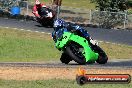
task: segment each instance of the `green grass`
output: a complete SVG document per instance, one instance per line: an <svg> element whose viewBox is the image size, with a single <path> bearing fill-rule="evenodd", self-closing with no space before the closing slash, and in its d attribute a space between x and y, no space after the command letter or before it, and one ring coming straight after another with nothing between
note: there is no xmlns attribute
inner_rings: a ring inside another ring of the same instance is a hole
<svg viewBox="0 0 132 88"><path fill-rule="evenodd" d="M95 9L95 4L91 3L90 0L63 0L62 2L62 6L72 7L79 8L91 9Z"/></svg>
<svg viewBox="0 0 132 88"><path fill-rule="evenodd" d="M81 86L78 85L75 80L66 80L56 79L53 79L49 80L43 80L39 81L41 80L31 81L21 81L5 80L0 80L0 88L132 88L132 83L128 84L88 84Z"/></svg>
<svg viewBox="0 0 132 88"><path fill-rule="evenodd" d="M79 8L91 9L95 9L95 4L90 2L90 0L62 0L62 6L72 7ZM39 1L48 3L52 0L41 0ZM34 0L29 0L30 2L34 2Z"/></svg>
<svg viewBox="0 0 132 88"><path fill-rule="evenodd" d="M121 45L108 43L100 43L100 47L102 47L102 48L107 54L110 59L132 59L132 46L125 45Z"/></svg>
<svg viewBox="0 0 132 88"><path fill-rule="evenodd" d="M0 61L12 61L10 62L14 61L18 62L22 61L20 62L27 61L25 62L34 61L45 61L54 60L58 60L59 56L60 58L60 53L54 46L54 44L49 35L38 33L27 32L15 30L7 29L0 29Z"/></svg>
<svg viewBox="0 0 132 88"><path fill-rule="evenodd" d="M56 49L54 45L54 41L52 40L51 35L44 34L40 33L30 32L17 30L9 29L0 28L0 62L33 62L50 61L55 61L59 60L60 56L61 56L61 52ZM100 43L100 45L104 50L107 54L110 59L112 58L117 59L131 59L132 57L132 46L122 45L110 44L104 43Z"/></svg>

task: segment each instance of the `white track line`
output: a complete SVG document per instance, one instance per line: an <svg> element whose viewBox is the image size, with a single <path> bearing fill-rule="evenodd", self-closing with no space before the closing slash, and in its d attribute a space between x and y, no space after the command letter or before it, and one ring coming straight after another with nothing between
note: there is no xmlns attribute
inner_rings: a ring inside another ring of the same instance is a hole
<svg viewBox="0 0 132 88"><path fill-rule="evenodd" d="M19 30L23 30L25 29L21 29ZM18 29L17 28L17 30L18 30Z"/></svg>
<svg viewBox="0 0 132 88"><path fill-rule="evenodd" d="M51 33L42 32L29 30L23 29L13 28L0 26L1 28L12 29L25 31L32 32L40 33L45 34L51 35ZM105 42L105 43L117 45L121 45L122 44L113 43L109 42ZM105 41L101 41L95 40L100 43L104 42Z"/></svg>
<svg viewBox="0 0 132 88"><path fill-rule="evenodd" d="M5 27L7 29L10 27Z"/></svg>
<svg viewBox="0 0 132 88"><path fill-rule="evenodd" d="M46 32L42 32L40 33L44 33Z"/></svg>
<svg viewBox="0 0 132 88"><path fill-rule="evenodd" d="M35 32L39 33L46 34L50 35L51 33L42 32L29 30L24 29L14 28L6 27L0 26L2 28L11 29L18 30L31 32Z"/></svg>
<svg viewBox="0 0 132 88"><path fill-rule="evenodd" d="M38 32L40 31L36 31L34 32Z"/></svg>

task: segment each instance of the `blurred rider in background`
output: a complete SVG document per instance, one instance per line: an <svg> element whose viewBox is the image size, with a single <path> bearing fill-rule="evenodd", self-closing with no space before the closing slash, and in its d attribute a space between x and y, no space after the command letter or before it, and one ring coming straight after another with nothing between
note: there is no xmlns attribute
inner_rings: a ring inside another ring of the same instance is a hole
<svg viewBox="0 0 132 88"><path fill-rule="evenodd" d="M44 2L42 5L42 2L41 4L39 0L35 0L35 4L32 10L33 15L34 14L38 21L41 19L41 14L40 16L41 12L41 8L43 7L47 8L47 7Z"/></svg>

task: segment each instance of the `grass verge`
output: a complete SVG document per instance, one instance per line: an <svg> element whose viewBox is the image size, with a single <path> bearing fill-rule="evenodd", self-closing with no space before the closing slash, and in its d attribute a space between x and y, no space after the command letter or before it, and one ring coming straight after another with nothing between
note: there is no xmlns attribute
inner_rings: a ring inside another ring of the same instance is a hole
<svg viewBox="0 0 132 88"><path fill-rule="evenodd" d="M59 60L61 53L55 48L53 40L52 40L50 35L39 33L23 31L18 30L8 29L0 28L0 61L3 62L31 62L48 61L52 61ZM132 46L123 45L109 44L105 43L101 43L100 46L105 50L109 57L109 58L124 59L131 59L132 55Z"/></svg>
<svg viewBox="0 0 132 88"><path fill-rule="evenodd" d="M75 80L65 80L57 79L54 79L50 80L44 80L28 81L21 81L5 80L0 80L0 88L132 88L132 83L128 84L88 84L81 86L78 85Z"/></svg>
<svg viewBox="0 0 132 88"><path fill-rule="evenodd" d="M72 7L77 8L90 9L95 9L95 4L90 2L90 0L62 0L62 6ZM50 3L52 1L50 0L39 0L42 2ZM34 2L34 0L29 0L30 2Z"/></svg>
<svg viewBox="0 0 132 88"><path fill-rule="evenodd" d="M102 48L107 54L110 59L132 59L132 46L125 45L121 45L108 43L100 43L100 47L102 47Z"/></svg>
<svg viewBox="0 0 132 88"><path fill-rule="evenodd" d="M6 29L0 28L0 61L7 62L5 61L14 62L12 61L17 62L22 62L27 61L25 62L36 61L45 61L54 60L60 57L60 52L56 49L55 49L53 41L51 39L50 35L40 33L36 33L23 31L8 29Z"/></svg>

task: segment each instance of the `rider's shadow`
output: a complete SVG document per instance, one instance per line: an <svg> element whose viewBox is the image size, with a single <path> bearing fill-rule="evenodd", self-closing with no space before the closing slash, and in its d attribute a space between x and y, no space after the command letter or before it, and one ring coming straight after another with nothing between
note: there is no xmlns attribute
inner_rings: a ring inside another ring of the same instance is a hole
<svg viewBox="0 0 132 88"><path fill-rule="evenodd" d="M37 27L45 27L42 25L36 24L38 25L34 25Z"/></svg>
<svg viewBox="0 0 132 88"><path fill-rule="evenodd" d="M38 25L40 24L34 26L38 27L49 28L54 28L52 26L44 25Z"/></svg>
<svg viewBox="0 0 132 88"><path fill-rule="evenodd" d="M106 67L132 67L132 60L122 61L118 60L120 61L109 61L105 64L92 63L90 64L91 63L85 65L88 66L93 66ZM69 63L69 65L74 66L80 65L77 63Z"/></svg>
<svg viewBox="0 0 132 88"><path fill-rule="evenodd" d="M132 60L122 61L118 60L120 61L111 62L107 62L109 63L104 64L107 68L107 66L116 67L121 67L119 66L128 67L132 67Z"/></svg>

